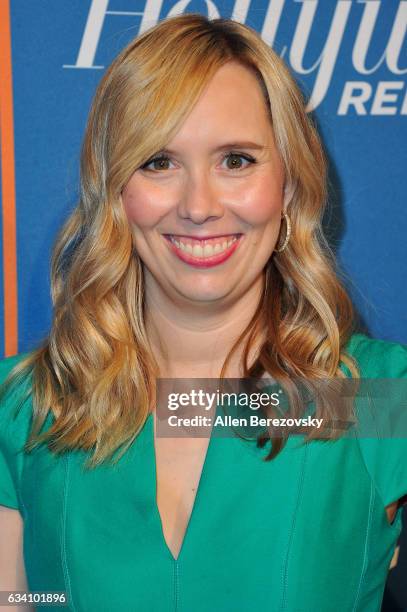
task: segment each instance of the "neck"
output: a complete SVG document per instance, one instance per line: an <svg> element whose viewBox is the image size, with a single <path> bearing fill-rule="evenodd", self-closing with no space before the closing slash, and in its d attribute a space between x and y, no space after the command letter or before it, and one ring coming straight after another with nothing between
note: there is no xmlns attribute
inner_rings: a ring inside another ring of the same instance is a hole
<svg viewBox="0 0 407 612"><path fill-rule="evenodd" d="M261 296L262 278L238 299L233 301L192 303L184 300L174 300L155 287L146 292L146 328L152 350L159 367L159 376L169 378L210 378L219 376L223 364L234 343L247 326L255 312ZM243 377L241 362L244 344L235 351L226 372L226 377ZM249 364L253 361L260 344L258 339L249 354Z"/></svg>

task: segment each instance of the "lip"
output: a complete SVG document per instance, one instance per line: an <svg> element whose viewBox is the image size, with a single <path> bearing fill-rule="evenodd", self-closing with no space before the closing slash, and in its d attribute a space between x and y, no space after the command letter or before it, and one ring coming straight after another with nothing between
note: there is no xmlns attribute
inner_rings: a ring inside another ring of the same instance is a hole
<svg viewBox="0 0 407 612"><path fill-rule="evenodd" d="M233 233L222 234L200 235L177 234L174 233L170 234L163 234L168 240L171 236L179 238L187 238L193 240L203 241L211 239L220 238L235 237L239 237L242 235L241 232L237 232Z"/></svg>
<svg viewBox="0 0 407 612"><path fill-rule="evenodd" d="M209 268L219 265L229 259L241 243L243 238L243 234L236 233L234 234L219 234L215 235L199 236L175 234L163 234L165 241L172 252L177 258L193 267L200 268ZM170 239L171 236L181 238L181 237L202 241L214 238L237 236L237 240L225 251L219 254L204 258L196 257L178 248Z"/></svg>

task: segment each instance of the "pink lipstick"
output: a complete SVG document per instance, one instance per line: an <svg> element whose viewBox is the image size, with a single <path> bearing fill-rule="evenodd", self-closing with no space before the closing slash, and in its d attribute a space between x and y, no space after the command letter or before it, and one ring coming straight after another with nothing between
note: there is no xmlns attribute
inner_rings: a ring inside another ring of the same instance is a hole
<svg viewBox="0 0 407 612"><path fill-rule="evenodd" d="M164 237L171 251L182 261L194 267L203 268L213 267L222 263L229 259L238 247L241 242L243 234L233 234L214 236L208 236L204 238L191 236L167 234Z"/></svg>

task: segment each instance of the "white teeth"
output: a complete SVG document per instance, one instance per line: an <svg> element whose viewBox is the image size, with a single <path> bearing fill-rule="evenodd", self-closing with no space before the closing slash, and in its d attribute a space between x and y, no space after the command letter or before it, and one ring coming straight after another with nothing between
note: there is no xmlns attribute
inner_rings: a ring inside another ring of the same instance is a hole
<svg viewBox="0 0 407 612"><path fill-rule="evenodd" d="M224 240L222 243L218 242L210 244L206 244L202 247L200 244L196 244L192 245L189 241L187 244L171 236L170 239L179 249L196 257L202 258L209 257L222 252L226 250L237 240L236 236L229 240Z"/></svg>
<svg viewBox="0 0 407 612"><path fill-rule="evenodd" d="M195 244L193 247L192 254L196 257L203 257L204 255L202 246L198 245Z"/></svg>

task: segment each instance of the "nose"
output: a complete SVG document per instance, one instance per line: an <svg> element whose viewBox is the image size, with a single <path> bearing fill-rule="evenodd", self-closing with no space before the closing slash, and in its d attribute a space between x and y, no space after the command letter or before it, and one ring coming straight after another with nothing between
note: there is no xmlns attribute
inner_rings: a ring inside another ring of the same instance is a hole
<svg viewBox="0 0 407 612"><path fill-rule="evenodd" d="M224 212L224 208L220 200L220 193L212 183L211 177L202 172L186 177L183 189L179 199L178 208L178 214L183 219L188 219L197 224L203 224L204 222L217 219L223 216Z"/></svg>

